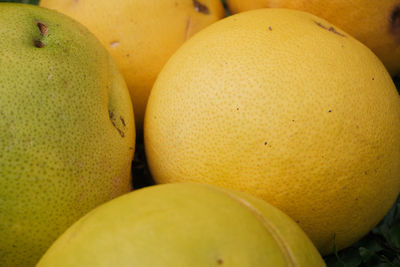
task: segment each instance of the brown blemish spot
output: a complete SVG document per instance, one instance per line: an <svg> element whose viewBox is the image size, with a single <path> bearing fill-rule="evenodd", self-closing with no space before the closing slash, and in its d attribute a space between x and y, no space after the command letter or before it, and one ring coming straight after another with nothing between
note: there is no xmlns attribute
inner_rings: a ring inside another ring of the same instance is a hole
<svg viewBox="0 0 400 267"><path fill-rule="evenodd" d="M373 80L375 80L373 76L372 79Z"/></svg>
<svg viewBox="0 0 400 267"><path fill-rule="evenodd" d="M34 46L38 48L42 48L46 46L45 45L43 41L42 42L42 38L48 35L49 30L47 25L37 20L36 19L35 23L38 28L40 32L41 37L40 38L36 38L33 40Z"/></svg>
<svg viewBox="0 0 400 267"><path fill-rule="evenodd" d="M270 26L268 27L269 31L272 31L272 27Z"/></svg>
<svg viewBox="0 0 400 267"><path fill-rule="evenodd" d="M220 257L217 261L218 264L220 265L224 264L224 260L221 258Z"/></svg>
<svg viewBox="0 0 400 267"><path fill-rule="evenodd" d="M41 40L37 39L35 39L34 42L35 47L40 48L46 47L45 46L45 45Z"/></svg>
<svg viewBox="0 0 400 267"><path fill-rule="evenodd" d="M396 36L398 40L399 43L400 41L400 5L398 5L393 8L393 9L390 16L390 32Z"/></svg>
<svg viewBox="0 0 400 267"><path fill-rule="evenodd" d="M113 119L114 118L114 114L110 109L109 111L109 115L110 119Z"/></svg>
<svg viewBox="0 0 400 267"><path fill-rule="evenodd" d="M267 145L269 143L265 142L264 141L264 145Z"/></svg>
<svg viewBox="0 0 400 267"><path fill-rule="evenodd" d="M317 25L322 28L338 35L343 37L347 37L345 35L339 32L333 27L332 26L328 28L328 27L320 23L321 22L314 21L316 24Z"/></svg>
<svg viewBox="0 0 400 267"><path fill-rule="evenodd" d="M36 23L39 29L42 36L46 36L47 35L49 30L48 26L41 22L38 22Z"/></svg>
<svg viewBox="0 0 400 267"><path fill-rule="evenodd" d="M210 12L207 6L201 3L197 0L193 0L193 4L196 11L200 13L206 14L210 14Z"/></svg>
<svg viewBox="0 0 400 267"><path fill-rule="evenodd" d="M118 132L121 136L122 137L124 137L125 136L123 131L117 126L115 121L115 117L114 113L110 110L109 111L109 117L111 122L114 127Z"/></svg>
<svg viewBox="0 0 400 267"><path fill-rule="evenodd" d="M124 127L125 126L126 126L125 122L122 116L120 116L120 119Z"/></svg>
<svg viewBox="0 0 400 267"><path fill-rule="evenodd" d="M327 111L330 113L333 111L331 110Z"/></svg>
<svg viewBox="0 0 400 267"><path fill-rule="evenodd" d="M112 122L113 126L116 128L118 132L121 136L122 137L124 137L124 132L116 126L114 122Z"/></svg>

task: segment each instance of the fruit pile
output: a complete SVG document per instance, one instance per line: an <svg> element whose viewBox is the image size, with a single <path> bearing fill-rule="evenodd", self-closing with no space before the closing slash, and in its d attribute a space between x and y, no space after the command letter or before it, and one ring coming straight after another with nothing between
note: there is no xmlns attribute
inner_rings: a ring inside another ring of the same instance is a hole
<svg viewBox="0 0 400 267"><path fill-rule="evenodd" d="M37 5L0 2L0 266L367 266L400 266L400 202L395 202L400 192L400 97L396 87L400 70L400 2L388 0L378 6L360 1L347 2L264 0L243 1L197 0L41 0Z"/></svg>

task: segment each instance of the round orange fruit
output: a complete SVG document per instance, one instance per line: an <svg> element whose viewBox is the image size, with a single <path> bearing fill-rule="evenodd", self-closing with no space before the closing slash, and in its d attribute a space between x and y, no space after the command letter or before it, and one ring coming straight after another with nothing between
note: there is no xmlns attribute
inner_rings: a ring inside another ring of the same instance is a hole
<svg viewBox="0 0 400 267"><path fill-rule="evenodd" d="M335 234L338 248L344 248L362 237L378 223L393 204L400 191L400 98L389 74L378 58L366 47L347 33L324 20L308 13L287 9L262 9L234 15L214 24L196 35L178 50L160 73L149 99L144 128L145 148L151 172L157 183L193 181L207 183L248 192L263 199L281 209L298 222L324 255L332 251Z"/></svg>

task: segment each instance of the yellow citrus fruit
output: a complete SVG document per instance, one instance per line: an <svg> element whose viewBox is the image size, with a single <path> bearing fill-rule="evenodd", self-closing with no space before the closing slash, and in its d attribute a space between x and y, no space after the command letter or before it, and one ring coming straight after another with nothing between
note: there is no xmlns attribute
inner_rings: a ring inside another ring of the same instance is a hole
<svg viewBox="0 0 400 267"><path fill-rule="evenodd" d="M326 21L308 13L287 9L262 9L234 15L214 24L196 35L174 54L161 72L150 95L144 125L144 138L147 158L153 178L159 183L191 181L208 183L249 192L275 205L297 221L324 255L332 251L335 233L338 248L344 248L360 238L378 223L394 202L400 191L400 98L390 76L380 61L369 49L346 33Z"/></svg>
<svg viewBox="0 0 400 267"><path fill-rule="evenodd" d="M287 8L296 9L308 12L323 18L347 32L370 48L382 61L392 75L400 74L400 0L384 0L376 1L354 0L350 1L346 0L337 0L333 1L319 0L301 0L297 1L289 0L227 0L230 10L235 13L258 8Z"/></svg>
<svg viewBox="0 0 400 267"><path fill-rule="evenodd" d="M165 63L177 48L195 33L224 16L224 10L220 0L112 0L40 0L40 6L51 8L68 15L82 23L94 33L113 56L123 74L129 89L134 108L136 125L138 129L142 128L145 109L149 93L158 74Z"/></svg>
<svg viewBox="0 0 400 267"><path fill-rule="evenodd" d="M325 265L318 251L298 225L282 212L263 201L250 196L214 187L196 184L180 183L181 184L158 185L138 190L109 202L94 210L77 222L56 241L39 262L38 267L68 266L85 267L132 266L169 266L173 267L234 266L242 267L271 266L277 267L282 266L316 267Z"/></svg>
<svg viewBox="0 0 400 267"><path fill-rule="evenodd" d="M131 165L134 149L135 130L133 110L127 87L111 57L98 40L82 25L59 13L30 5L0 3L0 152L0 266L33 266L55 239L75 221L96 206L131 190Z"/></svg>

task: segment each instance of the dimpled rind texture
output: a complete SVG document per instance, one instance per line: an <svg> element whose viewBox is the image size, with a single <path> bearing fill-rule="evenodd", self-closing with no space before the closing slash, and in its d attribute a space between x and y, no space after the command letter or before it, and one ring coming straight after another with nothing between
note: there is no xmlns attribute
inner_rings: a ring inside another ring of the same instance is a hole
<svg viewBox="0 0 400 267"><path fill-rule="evenodd" d="M276 206L297 221L323 254L332 253L334 234L339 250L359 239L375 226L391 207L400 191L400 98L390 76L380 61L369 49L340 29L313 15L289 9L264 9L237 14L214 24L196 35L179 49L171 58L158 77L149 99L144 126L144 136L147 160L152 174L157 183L190 181L214 184L251 193Z"/></svg>
<svg viewBox="0 0 400 267"><path fill-rule="evenodd" d="M91 209L102 203L131 190L131 163L133 155L135 134L133 109L125 82L108 53L91 33L81 25L60 13L29 5L0 3L0 10L0 198L0 266L33 266L51 244L65 229ZM38 23L47 26L47 33L41 34ZM40 49L35 44L39 39L44 46Z"/></svg>
<svg viewBox="0 0 400 267"><path fill-rule="evenodd" d="M290 8L309 12L322 18L339 27L347 32L370 48L383 62L391 75L396 75L400 74L400 0L384 0L374 1L354 0L350 1L346 0L337 0L333 1L319 0L248 0L244 1L240 0L227 0L230 10L235 13L258 8Z"/></svg>
<svg viewBox="0 0 400 267"><path fill-rule="evenodd" d="M54 9L70 16L80 22L95 34L112 55L126 80L134 107L137 129L142 130L143 120L148 97L156 77L170 56L190 37L202 29L225 16L224 8L219 0L112 0L41 0L40 5L47 8Z"/></svg>
<svg viewBox="0 0 400 267"><path fill-rule="evenodd" d="M45 254L37 267L64 266L88 267L129 266L162 266L185 267L220 266L243 267L272 266L276 267L285 266L326 266L316 248L296 223L280 211L263 201L231 191L205 185L186 183L153 186L138 190L109 202L94 210L77 222L62 235Z"/></svg>

